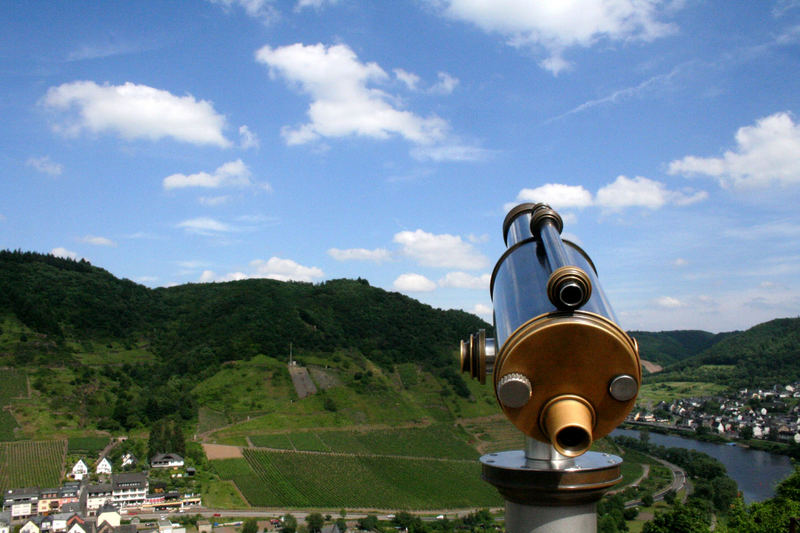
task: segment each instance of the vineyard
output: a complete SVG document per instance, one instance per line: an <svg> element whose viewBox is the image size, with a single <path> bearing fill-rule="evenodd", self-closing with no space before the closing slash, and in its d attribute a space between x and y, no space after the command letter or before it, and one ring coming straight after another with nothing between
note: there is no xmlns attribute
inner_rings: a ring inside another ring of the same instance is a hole
<svg viewBox="0 0 800 533"><path fill-rule="evenodd" d="M63 440L57 441L25 441L5 443L0 443L0 491L4 492L10 488L35 487L54 487L60 484L67 446L67 442Z"/></svg>
<svg viewBox="0 0 800 533"><path fill-rule="evenodd" d="M478 461L431 459L321 453L291 453L244 449L244 459L226 459L212 462L222 478L234 481L252 506L279 507L430 509L501 505L502 500L493 488L480 479L480 467Z"/></svg>
<svg viewBox="0 0 800 533"><path fill-rule="evenodd" d="M10 402L12 398L23 397L27 396L27 380L25 374L10 368L0 368L0 441L10 441L15 439L14 430L17 426L17 423L13 416L5 408Z"/></svg>
<svg viewBox="0 0 800 533"><path fill-rule="evenodd" d="M434 425L428 427L370 431L336 430L296 432L265 435L251 435L250 439L254 446L286 450L327 452L362 455L384 455L412 457L430 457L454 459L477 459L478 455L474 448L468 443L469 435L465 432L453 427L442 425Z"/></svg>

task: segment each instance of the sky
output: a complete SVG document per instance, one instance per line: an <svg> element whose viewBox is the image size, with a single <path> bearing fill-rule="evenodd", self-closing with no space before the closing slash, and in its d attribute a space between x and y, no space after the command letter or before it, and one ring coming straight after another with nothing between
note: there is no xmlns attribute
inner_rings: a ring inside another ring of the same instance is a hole
<svg viewBox="0 0 800 533"><path fill-rule="evenodd" d="M491 321L490 275L503 250L502 223L508 209L522 202L549 202L564 218L564 235L588 252L621 326L629 330L701 329L716 332L744 329L772 319L800 314L800 1L656 0L290 0L229 0L74 2L8 1L0 3L0 249L18 249L80 259L149 287L262 278L320 283L335 278L359 278L441 309L463 309Z"/></svg>

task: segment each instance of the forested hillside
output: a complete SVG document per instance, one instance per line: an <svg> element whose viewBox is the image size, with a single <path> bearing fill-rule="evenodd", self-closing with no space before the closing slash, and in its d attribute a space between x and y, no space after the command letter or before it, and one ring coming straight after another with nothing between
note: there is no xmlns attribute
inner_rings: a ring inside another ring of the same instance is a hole
<svg viewBox="0 0 800 533"><path fill-rule="evenodd" d="M714 334L709 332L697 330L677 330L673 331L648 332L642 331L632 331L628 333L638 341L641 357L649 361L666 366L699 354L723 339L735 333L728 333Z"/></svg>
<svg viewBox="0 0 800 533"><path fill-rule="evenodd" d="M456 416L463 407L479 417L492 392L468 385L457 370L458 341L481 327L491 331L491 325L468 313L435 309L403 295L372 287L364 280L332 280L316 284L257 279L153 289L119 278L88 263L28 252L0 251L0 367L14 367L31 384L30 400L14 407L14 417L34 427L92 427L115 430L146 426L169 415L196 421L199 408L244 416L277 409L280 401L290 402L293 391L286 364L290 343L296 355L328 375L321 378L339 387L320 400L320 408L337 413L337 406L359 405L359 412L349 412L350 422L389 414L392 407L407 419ZM630 332L639 341L641 357L666 365L665 371L647 378L653 381L709 381L729 386L768 386L800 379L800 318L775 320L741 332L714 334L702 331ZM447 397L468 400L448 404Z"/></svg>
<svg viewBox="0 0 800 533"><path fill-rule="evenodd" d="M653 377L654 380L691 379L710 381L735 387L770 386L776 384L785 384L800 380L800 318L784 318L770 321L753 327L746 331L729 335L701 353L669 367L664 372Z"/></svg>
<svg viewBox="0 0 800 533"><path fill-rule="evenodd" d="M258 354L286 362L290 343L296 353L330 358L334 353L357 359L357 369L373 364L390 372L396 364L413 363L438 379L453 393L467 398L470 393L457 369L456 355L460 339L477 329L491 327L468 312L437 310L400 294L372 287L364 280L333 280L318 284L285 282L263 279L151 289L116 277L84 261L75 261L42 254L4 251L0 253L0 319L0 366L26 367L33 377L34 388L48 398L51 406L78 405L75 415L84 423L109 428L129 428L157 420L170 413L189 419L196 416L197 406L192 390L200 382L215 375L229 361L248 360Z"/></svg>

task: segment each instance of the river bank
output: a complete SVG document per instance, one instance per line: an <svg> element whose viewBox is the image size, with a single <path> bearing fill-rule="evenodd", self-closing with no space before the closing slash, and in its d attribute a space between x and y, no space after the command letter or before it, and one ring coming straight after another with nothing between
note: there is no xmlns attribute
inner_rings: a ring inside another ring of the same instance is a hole
<svg viewBox="0 0 800 533"><path fill-rule="evenodd" d="M729 446L725 444L698 441L684 437L651 432L649 436L649 442L667 447L676 447L697 450L717 459L726 467L729 476L735 480L747 503L766 500L774 496L774 488L776 484L792 473L794 469L790 460L787 456L774 454L758 450L736 446ZM639 430L617 428L611 435L639 438Z"/></svg>

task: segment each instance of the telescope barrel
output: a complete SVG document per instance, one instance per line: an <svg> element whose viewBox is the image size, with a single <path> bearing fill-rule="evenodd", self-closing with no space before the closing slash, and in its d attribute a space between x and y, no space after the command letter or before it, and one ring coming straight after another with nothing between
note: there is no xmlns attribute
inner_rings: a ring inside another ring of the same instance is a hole
<svg viewBox="0 0 800 533"><path fill-rule="evenodd" d="M636 343L616 324L616 318L600 285L591 259L580 247L562 238L563 221L556 211L544 204L523 204L511 209L503 224L503 235L507 248L494 267L490 289L494 310L495 340L473 335L468 343L462 343L462 369L483 382L487 373L492 372L497 400L507 417L529 437L551 444L562 456L575 457L587 452L593 440L606 435L618 425L632 408L641 382L641 368ZM489 364L484 359L491 353Z"/></svg>

